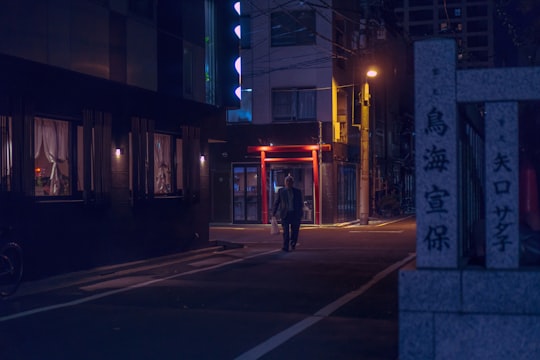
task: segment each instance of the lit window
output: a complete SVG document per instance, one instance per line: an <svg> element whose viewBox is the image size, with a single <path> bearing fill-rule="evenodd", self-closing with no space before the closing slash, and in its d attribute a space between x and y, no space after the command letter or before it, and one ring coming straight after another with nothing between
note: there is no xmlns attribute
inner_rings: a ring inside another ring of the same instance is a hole
<svg viewBox="0 0 540 360"><path fill-rule="evenodd" d="M63 121L36 117L34 120L34 161L35 183L35 192L36 196L68 196L72 194L71 183L71 157L69 153L69 143L70 125L67 121Z"/></svg>
<svg viewBox="0 0 540 360"><path fill-rule="evenodd" d="M181 195L183 188L183 142L181 138L168 134L147 132L143 129L138 128L129 133L129 158L131 159L129 165L130 180L129 187L133 193L135 199L150 198L154 196L177 195ZM148 120L143 119L134 118L132 123L146 125Z"/></svg>
<svg viewBox="0 0 540 360"><path fill-rule="evenodd" d="M155 134L154 137L154 190L155 194L167 194L172 192L172 184L171 186L172 178L172 166L171 157L172 153L171 142L171 135Z"/></svg>
<svg viewBox="0 0 540 360"><path fill-rule="evenodd" d="M0 145L1 149L0 160L0 191L10 191L12 188L12 156L13 152L12 143L12 136L13 138L11 123L11 117L4 116L0 116Z"/></svg>
<svg viewBox="0 0 540 360"><path fill-rule="evenodd" d="M448 29L448 24L447 22L444 22L440 23L440 32L446 32L450 29Z"/></svg>

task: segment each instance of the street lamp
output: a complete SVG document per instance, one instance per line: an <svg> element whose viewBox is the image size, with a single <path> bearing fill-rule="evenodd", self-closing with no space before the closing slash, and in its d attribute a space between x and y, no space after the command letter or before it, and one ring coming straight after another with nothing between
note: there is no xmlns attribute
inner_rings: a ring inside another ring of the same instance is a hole
<svg viewBox="0 0 540 360"><path fill-rule="evenodd" d="M377 71L372 69L371 69L366 72L366 77L361 94L361 113L360 136L361 159L360 188L360 225L367 225L369 222L369 171L369 151L370 147L369 126L370 121L369 116L370 100L371 96L369 90L369 85L368 78L372 78L377 76Z"/></svg>

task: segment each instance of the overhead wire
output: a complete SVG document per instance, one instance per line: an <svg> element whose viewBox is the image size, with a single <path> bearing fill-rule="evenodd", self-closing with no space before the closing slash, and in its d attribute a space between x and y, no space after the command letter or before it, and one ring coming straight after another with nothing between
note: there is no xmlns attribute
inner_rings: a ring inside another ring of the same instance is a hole
<svg viewBox="0 0 540 360"><path fill-rule="evenodd" d="M323 63L331 61L332 59L337 57L333 51L316 44L315 46L323 52L329 55L321 58L312 59L313 54L304 54L296 56L300 59L308 56L308 59L292 64L289 63L287 66L269 68L270 60L265 61L265 59L274 52L272 49L269 53L265 53L258 58L251 59L251 62L261 65L259 69L255 69L250 73L244 73L243 76L250 77L266 74L276 71L290 69L297 69L316 68ZM289 1L283 4L277 4L273 7L268 9L263 9L256 4L251 0L247 0L250 5L261 15L270 16L272 12L278 10L285 11L285 13L296 21L298 20L284 7L290 4L293 1ZM257 44L251 46L252 49L263 44L268 40L262 40ZM280 49L275 49L276 53Z"/></svg>

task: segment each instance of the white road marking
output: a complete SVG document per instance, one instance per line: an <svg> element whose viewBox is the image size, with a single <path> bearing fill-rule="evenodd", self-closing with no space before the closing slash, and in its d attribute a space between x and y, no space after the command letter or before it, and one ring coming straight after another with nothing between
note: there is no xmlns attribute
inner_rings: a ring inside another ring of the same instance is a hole
<svg viewBox="0 0 540 360"><path fill-rule="evenodd" d="M264 342L258 345L239 356L234 360L251 360L258 359L290 339L296 335L310 327L326 317L350 301L361 295L371 287L391 273L413 260L417 254L410 254L409 256L395 263L377 274L368 282L358 289L348 293L319 310L312 316L308 317L279 333L273 336Z"/></svg>
<svg viewBox="0 0 540 360"><path fill-rule="evenodd" d="M222 230L240 230L238 231L248 230L244 227L231 227L225 226L221 227L217 226L212 226L211 229Z"/></svg>
<svg viewBox="0 0 540 360"><path fill-rule="evenodd" d="M402 230L352 230L348 232L351 233L401 233L404 231Z"/></svg>
<svg viewBox="0 0 540 360"><path fill-rule="evenodd" d="M398 222L402 221L409 218L413 217L413 215L408 215L408 216L391 221L385 222L381 224L375 225L378 227L387 225Z"/></svg>
<svg viewBox="0 0 540 360"><path fill-rule="evenodd" d="M260 253L229 261L219 264L203 268L196 269L176 274L161 278L151 280L112 290L86 297L62 303L52 305L29 310L5 316L0 317L0 322L3 322L36 314L81 304L129 291L133 289L140 288L161 282L180 277L218 268L240 262L244 261L244 260L277 252L282 250L272 250L266 252Z"/></svg>

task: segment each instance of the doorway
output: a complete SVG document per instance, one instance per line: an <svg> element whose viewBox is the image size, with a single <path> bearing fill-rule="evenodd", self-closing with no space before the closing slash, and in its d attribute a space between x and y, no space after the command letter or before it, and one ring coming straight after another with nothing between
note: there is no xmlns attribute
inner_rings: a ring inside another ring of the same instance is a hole
<svg viewBox="0 0 540 360"><path fill-rule="evenodd" d="M233 165L233 222L238 223L260 223L260 190L259 183L260 171L258 166L254 165Z"/></svg>
<svg viewBox="0 0 540 360"><path fill-rule="evenodd" d="M273 205L276 199L278 190L283 187L285 178L289 175L293 176L294 180L294 186L301 190L304 200L302 223L314 223L314 212L313 185L314 187L312 168L310 165L298 164L281 164L279 165L272 165L268 172L268 179L267 183L269 184L268 202L269 206L269 219L266 220L269 222L272 215Z"/></svg>

